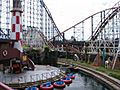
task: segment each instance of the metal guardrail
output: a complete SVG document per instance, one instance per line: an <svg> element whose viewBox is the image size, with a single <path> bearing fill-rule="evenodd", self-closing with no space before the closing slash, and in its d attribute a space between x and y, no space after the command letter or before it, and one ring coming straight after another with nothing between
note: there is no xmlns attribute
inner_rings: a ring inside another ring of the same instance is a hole
<svg viewBox="0 0 120 90"><path fill-rule="evenodd" d="M36 82L42 80L46 80L54 77L60 74L61 72L61 70L53 70L55 71L47 72L40 74L29 75L29 78L28 75L20 76L17 77L13 75L12 76L6 75L2 76L1 74L0 78L0 82L7 84L19 84L32 82ZM16 74L15 73L15 75L16 75ZM16 78L15 79L15 77L16 77Z"/></svg>

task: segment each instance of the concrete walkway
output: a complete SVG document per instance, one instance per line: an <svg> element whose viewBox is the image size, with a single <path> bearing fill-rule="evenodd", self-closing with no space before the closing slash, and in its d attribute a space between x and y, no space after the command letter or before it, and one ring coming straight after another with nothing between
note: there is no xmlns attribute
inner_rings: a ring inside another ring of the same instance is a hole
<svg viewBox="0 0 120 90"><path fill-rule="evenodd" d="M6 84L21 83L33 82L41 80L44 80L55 76L60 74L60 69L59 69L55 67L42 65L38 65L34 66L36 67L34 71L30 70L29 71L27 70L22 73L18 74L13 74L9 73L3 74L3 72L0 72L0 82L2 82Z"/></svg>

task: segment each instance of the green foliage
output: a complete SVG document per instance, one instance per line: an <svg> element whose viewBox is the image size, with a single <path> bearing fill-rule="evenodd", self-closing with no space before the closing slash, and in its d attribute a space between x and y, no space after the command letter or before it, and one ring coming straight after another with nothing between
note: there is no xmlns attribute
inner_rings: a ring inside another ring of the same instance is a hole
<svg viewBox="0 0 120 90"><path fill-rule="evenodd" d="M30 48L30 46L26 44L24 46L23 44L23 49L26 50Z"/></svg>
<svg viewBox="0 0 120 90"><path fill-rule="evenodd" d="M120 70L115 70L107 69L103 67L99 67L95 69L102 72L103 72L109 75L110 76L111 76L120 80Z"/></svg>
<svg viewBox="0 0 120 90"><path fill-rule="evenodd" d="M120 80L120 72L113 72L108 74L110 75L108 76L111 76Z"/></svg>
<svg viewBox="0 0 120 90"><path fill-rule="evenodd" d="M44 52L46 53L50 51L49 47L44 47Z"/></svg>
<svg viewBox="0 0 120 90"><path fill-rule="evenodd" d="M105 73L110 76L120 80L120 70L116 70L108 69L102 66L100 67L95 67L91 65L93 64L82 62L82 63L79 61L74 61L71 59L66 59L62 60L62 61L72 64L79 64L83 66L91 68L101 72Z"/></svg>

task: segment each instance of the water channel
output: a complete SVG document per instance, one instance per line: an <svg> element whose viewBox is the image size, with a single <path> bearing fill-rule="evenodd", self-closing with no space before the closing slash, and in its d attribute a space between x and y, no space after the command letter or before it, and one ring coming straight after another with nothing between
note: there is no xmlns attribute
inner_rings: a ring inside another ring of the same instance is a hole
<svg viewBox="0 0 120 90"><path fill-rule="evenodd" d="M75 73L75 79L73 79L71 84L69 86L65 85L67 86L63 89L66 90L111 90L109 89L104 85L100 83L93 78L86 74L86 73L80 71L77 73ZM33 74L38 74L38 72L41 76L40 72L43 73L43 69L45 74L45 70L47 70L49 69L44 66L36 66L36 70L34 71L27 71L27 72L23 74L24 73L20 74L18 74L22 76L27 75L26 77L29 77L29 73L31 76L33 72ZM54 70L60 71L58 70L60 69L53 67L48 67L51 68L51 71ZM4 75L1 71L0 75L3 76ZM61 69L64 71L66 71L66 68ZM15 74L13 79L14 79L16 75L16 77L19 76ZM7 77L5 81L7 80L8 82ZM10 82L14 81L16 80L13 80ZM59 89L55 89L53 90L57 90ZM42 69L42 71L39 70ZM27 79L28 81L30 80L28 79ZM55 74L54 72L53 74ZM8 73L7 75L9 75ZM57 73L56 74L57 76Z"/></svg>
<svg viewBox="0 0 120 90"><path fill-rule="evenodd" d="M82 73L77 73L75 74L76 76L72 83L68 86L67 85L65 89L64 87L64 90L109 90L107 87L100 83L95 80L94 78L90 77L89 76ZM57 90L59 89L55 89L53 90Z"/></svg>

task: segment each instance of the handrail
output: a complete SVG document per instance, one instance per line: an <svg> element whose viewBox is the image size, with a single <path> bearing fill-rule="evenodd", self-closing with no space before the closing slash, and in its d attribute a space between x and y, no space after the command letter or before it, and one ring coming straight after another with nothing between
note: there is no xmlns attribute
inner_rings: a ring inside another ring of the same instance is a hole
<svg viewBox="0 0 120 90"><path fill-rule="evenodd" d="M4 84L0 82L0 90L13 90L13 89Z"/></svg>

